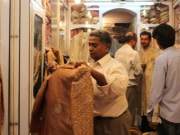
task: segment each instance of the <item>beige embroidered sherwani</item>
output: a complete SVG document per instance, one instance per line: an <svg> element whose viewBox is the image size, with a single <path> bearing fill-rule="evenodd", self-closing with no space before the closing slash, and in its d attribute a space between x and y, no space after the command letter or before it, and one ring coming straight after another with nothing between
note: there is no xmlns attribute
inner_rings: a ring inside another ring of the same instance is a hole
<svg viewBox="0 0 180 135"><path fill-rule="evenodd" d="M32 117L30 129L31 133L38 133L38 135L93 135L93 86L91 80L90 74L87 69L88 68L82 67L75 68L72 66L62 66L54 72L48 79L46 79L38 93L35 101L32 113Z"/></svg>
<svg viewBox="0 0 180 135"><path fill-rule="evenodd" d="M156 57L158 56L160 52L159 49L151 47L147 48L147 50L143 50L142 47L139 53L142 64L145 65L144 78L143 88L144 88L143 90L142 107L143 114L146 114L147 108L147 104L148 106L151 91L150 91L151 89L152 77L154 65Z"/></svg>

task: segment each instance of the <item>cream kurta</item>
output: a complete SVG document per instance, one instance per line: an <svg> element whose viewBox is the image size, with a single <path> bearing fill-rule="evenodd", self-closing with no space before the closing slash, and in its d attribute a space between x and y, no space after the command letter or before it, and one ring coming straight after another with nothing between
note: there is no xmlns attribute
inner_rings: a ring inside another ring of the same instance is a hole
<svg viewBox="0 0 180 135"><path fill-rule="evenodd" d="M159 54L159 49L153 48L154 47L150 47L146 50L141 49L139 53L142 64L145 64L146 66L144 74L144 82L143 86L144 84L143 89L144 87L143 93L144 97L143 95L142 105L143 113L145 113L147 109L147 106L149 102L150 94L151 85L152 81L152 77L154 66L155 60L156 58Z"/></svg>

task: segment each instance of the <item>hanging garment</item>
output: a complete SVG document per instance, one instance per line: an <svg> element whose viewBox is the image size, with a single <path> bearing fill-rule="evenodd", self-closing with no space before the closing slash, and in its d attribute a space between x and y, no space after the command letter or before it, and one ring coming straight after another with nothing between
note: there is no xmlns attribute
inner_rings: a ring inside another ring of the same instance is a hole
<svg viewBox="0 0 180 135"><path fill-rule="evenodd" d="M45 80L40 89L35 100L34 107L33 107L31 124L30 129L31 133L38 133L38 135L93 135L93 88L89 72L88 72L87 68L83 67L74 68L73 66L61 66L58 70L53 73L49 78Z"/></svg>
<svg viewBox="0 0 180 135"><path fill-rule="evenodd" d="M51 73L57 69L59 65L65 64L64 63L63 57L59 50L52 48L46 48L45 57L45 72L47 72L47 74Z"/></svg>
<svg viewBox="0 0 180 135"><path fill-rule="evenodd" d="M89 52L88 37L88 33L81 31L71 39L70 52L69 51L70 59L70 60L74 62L79 61L83 61L87 62L89 57Z"/></svg>
<svg viewBox="0 0 180 135"><path fill-rule="evenodd" d="M39 89L40 89L43 77L42 76L43 72L42 74L43 71L42 70L43 65L42 67L42 56L41 52L37 49L34 49L34 60L33 75L33 85L34 83L33 88L33 96L35 97Z"/></svg>
<svg viewBox="0 0 180 135"><path fill-rule="evenodd" d="M3 95L3 86L2 82L3 84L2 79L1 68L0 70L0 135L1 135L1 128L3 124L4 120L4 108Z"/></svg>

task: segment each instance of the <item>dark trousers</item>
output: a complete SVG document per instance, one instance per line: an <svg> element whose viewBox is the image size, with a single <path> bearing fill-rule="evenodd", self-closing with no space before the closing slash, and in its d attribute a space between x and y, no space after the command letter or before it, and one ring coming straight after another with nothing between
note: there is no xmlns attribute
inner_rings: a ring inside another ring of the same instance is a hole
<svg viewBox="0 0 180 135"><path fill-rule="evenodd" d="M120 116L115 118L109 117L95 117L94 120L94 135L129 135L128 129L130 128L132 120L131 116L129 112L130 111L127 111L125 112L121 115Z"/></svg>
<svg viewBox="0 0 180 135"><path fill-rule="evenodd" d="M140 109L141 109L140 105L141 107L141 95L138 86L134 85L135 86L128 86L126 94L127 99L128 103L128 108L132 116L133 121L132 123L133 125L137 125L138 120L137 118L141 116Z"/></svg>
<svg viewBox="0 0 180 135"><path fill-rule="evenodd" d="M180 123L173 123L161 118L162 122L158 127L157 129L158 133L158 135L180 135Z"/></svg>

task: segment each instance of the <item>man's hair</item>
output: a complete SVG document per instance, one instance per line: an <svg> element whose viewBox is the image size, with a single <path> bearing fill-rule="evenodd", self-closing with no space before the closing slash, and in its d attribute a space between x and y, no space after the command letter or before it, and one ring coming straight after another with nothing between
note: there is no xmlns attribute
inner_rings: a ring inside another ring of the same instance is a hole
<svg viewBox="0 0 180 135"><path fill-rule="evenodd" d="M175 31L173 27L167 24L161 24L159 25L154 29L153 34L153 38L154 38L156 39L158 44L161 49L165 49L174 45L175 43Z"/></svg>
<svg viewBox="0 0 180 135"><path fill-rule="evenodd" d="M100 30L94 30L96 31L92 31L89 35L90 36L94 36L99 38L100 42L104 43L106 45L108 45L106 46L110 49L111 48L112 40L110 34L108 32Z"/></svg>
<svg viewBox="0 0 180 135"><path fill-rule="evenodd" d="M132 32L127 32L129 33L126 33L125 37L125 41L128 42L132 40L133 40L137 41L137 37L136 33Z"/></svg>
<svg viewBox="0 0 180 135"><path fill-rule="evenodd" d="M149 36L148 37L151 41L151 37L152 37L150 32L146 31L144 31L140 33L140 37L143 35Z"/></svg>

